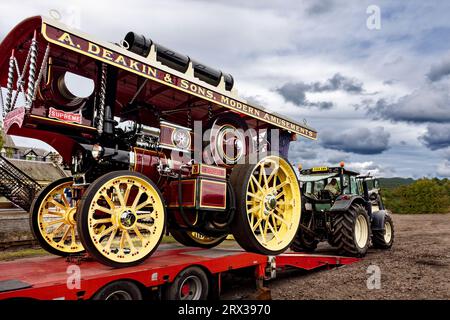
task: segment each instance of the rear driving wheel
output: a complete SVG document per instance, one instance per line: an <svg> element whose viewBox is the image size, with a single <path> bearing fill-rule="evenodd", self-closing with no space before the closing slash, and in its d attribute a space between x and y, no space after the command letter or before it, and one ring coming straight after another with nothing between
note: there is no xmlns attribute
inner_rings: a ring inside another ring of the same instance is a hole
<svg viewBox="0 0 450 320"><path fill-rule="evenodd" d="M256 164L249 164L237 165L233 169L230 179L236 194L237 202L236 214L232 226L232 232L237 242L246 250L269 255L280 254L288 248L295 236L299 225L301 213L301 200L299 184L295 173L291 166L286 159L275 155L268 155Z"/></svg>
<svg viewBox="0 0 450 320"><path fill-rule="evenodd" d="M72 198L73 194L73 178L67 177L56 181L50 184L40 191L32 204L30 212L30 219L31 229L37 240L43 249L53 254L61 256L66 256L71 254L75 254L85 251L79 239L76 224L75 212L76 214L77 201Z"/></svg>
<svg viewBox="0 0 450 320"><path fill-rule="evenodd" d="M365 255L368 249L370 242L370 221L366 209L360 204L353 203L346 212L336 213L332 223L331 243L335 245L341 254L346 255L361 257Z"/></svg>
<svg viewBox="0 0 450 320"><path fill-rule="evenodd" d="M107 174L99 178L89 186L80 202L77 212L78 216L78 227L81 240L84 246L92 256L104 264L114 267L124 267L139 264L156 250L162 238L166 222L165 207L161 195L155 184L142 174L126 171L115 171Z"/></svg>

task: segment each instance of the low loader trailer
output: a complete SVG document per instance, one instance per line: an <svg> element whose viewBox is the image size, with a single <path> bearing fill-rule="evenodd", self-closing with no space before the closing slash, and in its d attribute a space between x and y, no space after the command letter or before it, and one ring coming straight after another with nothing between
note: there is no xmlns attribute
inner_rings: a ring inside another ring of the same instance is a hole
<svg viewBox="0 0 450 320"><path fill-rule="evenodd" d="M163 244L152 258L137 266L122 268L111 268L93 260L81 256L68 258L49 256L19 259L0 263L0 300L23 298L43 300L136 300L144 299L185 300L219 299L222 289L222 279L224 274L233 270L252 269L257 288L263 288L263 281L274 279L277 271L289 269L309 270L346 265L359 261L359 258L316 254L308 254L288 252L277 256L268 256L247 252L237 248L220 247L212 249L195 248L168 244Z"/></svg>

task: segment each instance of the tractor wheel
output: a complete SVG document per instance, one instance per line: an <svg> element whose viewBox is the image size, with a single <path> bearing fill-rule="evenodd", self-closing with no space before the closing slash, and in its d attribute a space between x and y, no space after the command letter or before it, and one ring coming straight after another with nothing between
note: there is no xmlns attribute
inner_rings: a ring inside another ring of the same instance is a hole
<svg viewBox="0 0 450 320"><path fill-rule="evenodd" d="M290 247L290 249L296 252L314 252L317 247L319 241L312 236L307 234L302 228L302 225L310 229L313 224L313 213L303 213L307 210L304 207L304 201L302 204L302 212L301 222L297 233L295 238Z"/></svg>
<svg viewBox="0 0 450 320"><path fill-rule="evenodd" d="M390 215L386 215L385 217L384 228L386 230L377 230L373 231L372 237L372 241L373 245L375 248L384 249L389 249L392 247L394 240L394 226L393 221Z"/></svg>
<svg viewBox="0 0 450 320"><path fill-rule="evenodd" d="M222 166L231 166L236 164L247 155L249 154L252 149L252 139L246 139L246 132L248 128L247 124L237 115L230 113L225 113L214 118L208 125L210 129L208 145L205 145L205 149L209 155L204 155L217 165Z"/></svg>
<svg viewBox="0 0 450 320"><path fill-rule="evenodd" d="M138 286L130 281L121 280L113 282L108 284L99 290L92 298L92 300L142 300L142 293Z"/></svg>
<svg viewBox="0 0 450 320"><path fill-rule="evenodd" d="M312 238L306 234L299 228L299 231L298 231L296 236L290 247L292 251L299 252L314 252L318 245L319 241L313 238Z"/></svg>
<svg viewBox="0 0 450 320"><path fill-rule="evenodd" d="M81 241L88 252L101 263L113 267L125 267L139 264L154 252L158 246L163 236L166 220L165 206L160 192L154 183L142 174L128 171L117 171L103 175L92 183L88 188L81 199L77 210L78 221L78 229Z"/></svg>
<svg viewBox="0 0 450 320"><path fill-rule="evenodd" d="M30 227L35 237L43 249L55 255L64 256L81 253L84 249L77 235L76 221L75 216L77 204L71 198L73 182L73 178L69 177L60 179L48 185L38 193L32 204L30 212Z"/></svg>
<svg viewBox="0 0 450 320"><path fill-rule="evenodd" d="M209 282L207 274L199 267L189 267L179 273L174 280L164 292L164 296L166 300L207 300L209 293Z"/></svg>
<svg viewBox="0 0 450 320"><path fill-rule="evenodd" d="M203 235L202 233L190 231L171 229L170 233L176 241L186 246L195 247L208 248L212 248L220 244L226 239L227 235L216 237L212 237Z"/></svg>
<svg viewBox="0 0 450 320"><path fill-rule="evenodd" d="M274 255L282 253L288 248L295 237L300 222L301 210L301 198L299 184L295 172L287 160L275 155L267 155L255 164L238 164L233 169L230 179L236 195L236 211L234 219L231 225L231 229L234 237L241 246L248 251L269 255Z"/></svg>
<svg viewBox="0 0 450 320"><path fill-rule="evenodd" d="M337 213L332 222L332 227L331 242L335 244L340 253L340 254L361 257L365 255L368 249L370 242L370 221L366 210L362 205L353 203L347 212Z"/></svg>

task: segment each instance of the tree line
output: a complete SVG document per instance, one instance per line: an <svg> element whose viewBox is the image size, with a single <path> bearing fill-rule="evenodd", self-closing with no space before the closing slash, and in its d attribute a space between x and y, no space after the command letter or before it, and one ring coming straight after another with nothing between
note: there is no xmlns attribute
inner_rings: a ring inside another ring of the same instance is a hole
<svg viewBox="0 0 450 320"><path fill-rule="evenodd" d="M413 182L413 183L392 188L386 187L382 185L382 194L385 205L386 208L394 213L412 214L429 213L446 213L450 212L450 179L439 179L435 178L431 179L423 178Z"/></svg>

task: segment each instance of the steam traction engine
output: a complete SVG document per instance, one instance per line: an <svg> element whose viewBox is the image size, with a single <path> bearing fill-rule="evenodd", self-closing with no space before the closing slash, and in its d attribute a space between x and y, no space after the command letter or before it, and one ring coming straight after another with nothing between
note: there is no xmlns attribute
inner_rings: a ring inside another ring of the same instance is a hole
<svg viewBox="0 0 450 320"><path fill-rule="evenodd" d="M288 144L299 136L315 140L316 132L307 126L248 104L237 97L232 76L209 67L131 32L118 44L101 42L47 18L33 17L22 22L11 31L0 46L0 85L7 89L2 92L4 128L7 133L42 140L57 150L71 169L73 177L56 181L44 188L34 200L30 214L32 229L43 248L61 257L86 251L102 263L115 267L135 265L153 253L167 229L181 244L208 248L219 245L231 232L240 245L247 250L264 254L278 254L288 248L298 229L301 211L299 184L295 173L287 159Z"/></svg>

